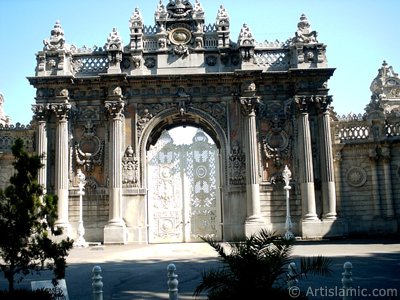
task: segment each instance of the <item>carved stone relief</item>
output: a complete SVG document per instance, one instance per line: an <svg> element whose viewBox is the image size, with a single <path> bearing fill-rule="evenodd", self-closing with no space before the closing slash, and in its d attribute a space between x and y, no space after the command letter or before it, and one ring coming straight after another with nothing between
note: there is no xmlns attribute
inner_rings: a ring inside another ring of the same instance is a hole
<svg viewBox="0 0 400 300"><path fill-rule="evenodd" d="M349 185L355 187L360 187L362 186L366 183L367 179L367 174L364 168L353 166L347 171L346 175L346 179Z"/></svg>
<svg viewBox="0 0 400 300"><path fill-rule="evenodd" d="M75 143L75 158L77 166L83 166L85 171L89 173L93 171L95 166L103 166L104 162L104 141L100 141L100 140L96 135L96 126L90 121L91 120L87 121L83 135L79 141Z"/></svg>
<svg viewBox="0 0 400 300"><path fill-rule="evenodd" d="M138 160L131 146L128 146L122 159L122 182L124 187L137 187L138 185L139 172L138 169L139 167Z"/></svg>

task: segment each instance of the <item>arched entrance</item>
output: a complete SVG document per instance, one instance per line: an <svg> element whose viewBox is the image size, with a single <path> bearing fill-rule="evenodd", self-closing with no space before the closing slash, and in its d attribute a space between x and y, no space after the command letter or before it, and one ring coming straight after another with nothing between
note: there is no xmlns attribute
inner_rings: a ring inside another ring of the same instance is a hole
<svg viewBox="0 0 400 300"><path fill-rule="evenodd" d="M211 138L201 129L192 127L180 127L170 130L163 130L157 141L147 152L148 215L149 233L149 243L189 242L201 241L200 236L211 236L218 240L222 238L221 220L220 160L218 148ZM180 143L179 137L186 137L192 135L191 143Z"/></svg>

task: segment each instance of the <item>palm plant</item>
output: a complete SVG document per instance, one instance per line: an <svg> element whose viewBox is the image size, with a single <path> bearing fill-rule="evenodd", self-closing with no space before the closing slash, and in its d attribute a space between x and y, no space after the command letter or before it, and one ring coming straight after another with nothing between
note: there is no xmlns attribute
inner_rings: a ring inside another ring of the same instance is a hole
<svg viewBox="0 0 400 300"><path fill-rule="evenodd" d="M308 274L321 275L325 276L331 273L331 260L321 256L305 258L301 258L300 269L288 277L287 268L290 262L293 260L292 253L295 241L294 239L286 239L268 230L262 229L258 233L247 237L243 240L239 240L225 243L216 241L208 237L201 238L215 249L221 259L223 264L218 268L208 270L203 272L201 282L197 287L194 294L197 298L203 292L207 292L208 299L212 300L227 299L233 300L240 299L291 299L287 289L287 281L304 277Z"/></svg>

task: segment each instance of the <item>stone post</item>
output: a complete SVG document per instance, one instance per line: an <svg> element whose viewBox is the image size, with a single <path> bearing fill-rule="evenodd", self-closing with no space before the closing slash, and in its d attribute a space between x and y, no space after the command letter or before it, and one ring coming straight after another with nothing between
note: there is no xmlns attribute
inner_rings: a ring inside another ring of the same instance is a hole
<svg viewBox="0 0 400 300"><path fill-rule="evenodd" d="M47 147L48 143L47 130L47 123L48 107L38 104L40 105L33 105L32 110L36 119L37 123L37 135L36 140L37 150L37 154L41 156L41 162L43 166L38 173L38 182L43 188L43 194L46 194L47 178Z"/></svg>
<svg viewBox="0 0 400 300"><path fill-rule="evenodd" d="M343 266L344 270L342 279L343 291L343 300L351 300L352 298L352 281L353 283L352 276L352 265L350 262L346 262Z"/></svg>
<svg viewBox="0 0 400 300"><path fill-rule="evenodd" d="M246 86L240 101L243 115L245 116L244 124L245 132L245 142L246 176L246 181L247 215L245 223L245 232L247 236L257 232L264 224L264 223L261 217L260 196L258 178L258 150L256 122L256 112L260 99L259 97L255 96L256 89L254 82Z"/></svg>
<svg viewBox="0 0 400 300"><path fill-rule="evenodd" d="M323 214L323 220L336 220L336 195L334 175L334 170L332 148L332 143L330 125L330 117L329 106L331 102L331 97L327 96L323 96L321 97L317 97L321 105L322 115L320 118L321 138L321 166L322 188Z"/></svg>
<svg viewBox="0 0 400 300"><path fill-rule="evenodd" d="M125 244L127 241L127 233L126 226L122 218L122 152L123 130L123 117L124 102L122 99L122 93L120 87L116 87L112 92L112 94L105 103L105 106L109 116L110 121L109 132L110 130L109 145L109 220L104 230L104 243L108 243Z"/></svg>
<svg viewBox="0 0 400 300"><path fill-rule="evenodd" d="M178 300L178 276L175 272L176 270L176 266L173 264L169 264L167 267L168 274L167 272L168 281L167 282L168 286L169 300Z"/></svg>
<svg viewBox="0 0 400 300"><path fill-rule="evenodd" d="M103 300L103 285L101 273L102 271L100 266L94 266L92 271L93 273L92 282L92 286L93 300Z"/></svg>
<svg viewBox="0 0 400 300"><path fill-rule="evenodd" d="M299 286L298 285L298 279L295 277L298 275L295 262L291 262L288 266L287 280L287 284L289 291L295 287Z"/></svg>
<svg viewBox="0 0 400 300"><path fill-rule="evenodd" d="M314 221L318 220L316 213L313 167L312 152L310 129L309 125L308 106L309 96L299 96L294 98L300 113L298 119L298 127L299 129L298 134L300 178L301 197L302 201L303 221Z"/></svg>
<svg viewBox="0 0 400 300"><path fill-rule="evenodd" d="M56 128L55 166L55 193L58 198L58 219L55 223L56 226L64 229L64 233L69 236L70 234L71 226L69 223L68 193L69 187L69 180L68 176L69 172L69 145L68 122L68 118L71 107L71 105L68 101L68 90L62 90L58 100L63 100L63 103L56 103L50 104L50 107L55 114L57 119Z"/></svg>
<svg viewBox="0 0 400 300"><path fill-rule="evenodd" d="M393 200L392 191L391 171L390 170L390 148L388 147L383 147L381 148L381 152L383 163L384 172L385 192L385 208L386 216L390 218L394 216Z"/></svg>

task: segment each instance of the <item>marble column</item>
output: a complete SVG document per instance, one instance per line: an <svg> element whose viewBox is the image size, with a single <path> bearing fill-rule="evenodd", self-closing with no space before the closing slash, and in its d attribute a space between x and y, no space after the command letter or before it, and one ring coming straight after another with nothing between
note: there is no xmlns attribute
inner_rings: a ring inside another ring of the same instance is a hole
<svg viewBox="0 0 400 300"><path fill-rule="evenodd" d="M300 184L302 204L302 209L303 221L314 221L318 220L316 212L313 167L312 150L310 128L308 110L308 101L310 97L303 96L295 97L295 102L297 103L299 111L298 122L298 132L299 158Z"/></svg>
<svg viewBox="0 0 400 300"><path fill-rule="evenodd" d="M321 172L322 182L323 220L336 220L336 195L334 175L334 170L332 148L332 142L331 135L330 122L329 105L331 101L331 97L323 97L319 97L321 104L322 116L320 116L321 140L320 138L321 146L320 150L321 152Z"/></svg>
<svg viewBox="0 0 400 300"><path fill-rule="evenodd" d="M110 134L109 139L109 216L109 220L104 229L104 243L111 244L123 244L127 243L127 233L126 226L122 218L122 152L123 130L123 125L124 115L123 117L124 102L119 88L116 88L105 103L105 106L110 120L109 129Z"/></svg>
<svg viewBox="0 0 400 300"><path fill-rule="evenodd" d="M48 143L47 130L47 123L48 107L45 105L38 104L40 105L32 105L32 111L34 112L34 116L37 122L37 132L36 141L37 153L41 158L41 162L43 166L38 173L38 182L43 188L43 194L46 194L47 178L47 147Z"/></svg>
<svg viewBox="0 0 400 300"><path fill-rule="evenodd" d="M55 193L58 198L57 208L58 214L58 218L55 224L56 226L64 229L64 234L70 235L71 226L69 223L68 200L69 180L68 176L69 162L69 154L68 116L71 108L71 105L66 98L63 103L54 103L49 105L56 116L56 127L55 160Z"/></svg>
<svg viewBox="0 0 400 300"><path fill-rule="evenodd" d="M260 196L260 189L258 179L258 149L256 125L256 110L259 103L259 97L252 95L248 97L240 97L241 108L244 115L245 139L245 146L246 172L246 188L247 210L247 215L245 223L245 232L247 236L258 231L265 224L261 217ZM251 93L248 89L247 93Z"/></svg>
<svg viewBox="0 0 400 300"><path fill-rule="evenodd" d="M382 147L381 151L383 164L384 173L384 177L385 199L385 213L386 217L391 218L394 216L393 200L392 189L391 173L390 168L390 148L388 147Z"/></svg>

